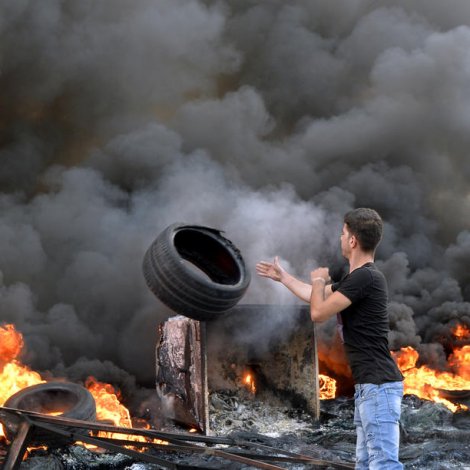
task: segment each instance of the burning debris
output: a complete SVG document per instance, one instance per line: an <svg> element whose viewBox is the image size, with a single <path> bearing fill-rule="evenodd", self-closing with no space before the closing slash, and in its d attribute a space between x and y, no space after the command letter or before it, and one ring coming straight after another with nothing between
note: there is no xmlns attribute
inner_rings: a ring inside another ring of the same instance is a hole
<svg viewBox="0 0 470 470"><path fill-rule="evenodd" d="M52 465L65 470L78 468L82 465L113 470L128 468L151 469L150 464L138 463L141 459L133 452L152 441L160 446L157 454L155 444L145 460L162 463L162 452L167 466L175 462L182 468L186 465L198 466L202 465L206 468L227 468L227 457L234 458L226 445L231 443L237 447L242 439L248 447L261 443L265 446L264 453L269 451L272 458L285 459L279 468L304 469L306 464L302 459L310 458L333 468L343 468L340 462L353 462L355 433L352 424L353 400L339 399L322 400L320 422L315 421L302 407L296 408L268 389L256 386L259 380L253 368L246 368L236 381L239 389L213 392L209 396L210 418L210 429L218 436L231 436L225 443L220 455L205 457L197 453L189 456L176 447L166 450L161 449L163 434L155 435L153 440L148 441L152 435L143 430L130 429L129 412L121 405L111 386L90 379L87 386L100 408L96 437L84 437L82 444L88 446L90 450L75 446L48 451L32 448L29 452L30 456L22 467L34 469L36 465L48 466ZM447 398L446 406L453 399L460 411L455 413L444 406L409 395L405 397L403 409L403 429L401 458L409 469L429 468L430 459L448 469L461 468L461 463L470 457L467 434L470 427L470 415L464 410L470 403L469 393ZM8 360L22 369L16 358L21 348L22 336L11 326L2 329L4 353L3 359L4 369ZM334 386L334 380L325 376L320 378L326 393L331 393ZM125 424L120 428L98 424L102 419ZM397 360L407 371L415 362L406 361L403 356ZM119 447L113 447L113 441L119 446L126 444L131 446L131 450L121 449L121 454L113 455L108 452L119 452ZM236 464L233 460L230 469L246 468L246 464ZM93 452L101 447L109 450L106 454ZM179 440L188 438L179 434L170 436ZM243 313L237 318L243 326ZM54 417L49 417L50 424L54 425ZM238 449L233 455L239 455L242 449ZM102 412L106 408L114 413ZM67 419L68 430L72 423ZM93 428L94 423L84 425ZM282 453L291 452L290 457Z"/></svg>
<svg viewBox="0 0 470 470"><path fill-rule="evenodd" d="M328 376L323 374L319 374L319 390L320 396L319 394L320 399L334 399L336 396L336 380Z"/></svg>
<svg viewBox="0 0 470 470"><path fill-rule="evenodd" d="M268 389L265 384L274 382L262 377L268 373L269 367L262 366L261 355L255 361L256 367L247 365L254 357L241 355L245 366L235 367L229 360L228 370L235 374L231 380L235 387L230 390L215 390L210 393L208 407L209 428L217 435L230 435L234 433L248 433L255 439L275 439L271 442L272 448L290 449L295 448L298 453L308 455L313 458L352 461L354 452L354 430L351 424L345 424L344 420L352 411L352 402L342 399L335 399L336 379L319 373L319 392L322 403L319 424L314 420L304 406L294 406L286 400L286 394L276 394L276 389ZM400 351L396 356L398 364L405 375L407 393L424 394L426 399L441 402L446 406L432 405L411 395L405 401L404 421L406 433L402 436L404 458L409 460L409 468L418 468L426 459L418 450L417 444L425 435L428 442L437 442L445 452L434 454L451 468L455 468L453 460L467 455L465 445L453 445L452 450L446 442L450 435L454 441L465 442L465 433L470 425L468 412L469 396L468 370L465 366L465 356L467 349L463 347L456 347L449 361L453 368L454 373L434 371L424 366L416 366L419 354L411 348ZM237 340L245 335L247 328L256 328L256 321L265 322L263 315L273 315L272 309L253 307L257 314L253 317L253 310L248 312L247 306L242 306L223 321L209 324L214 339L225 343L225 360L239 356L245 345ZM18 360L23 344L22 336L11 324L0 329L3 338L2 345L3 383L12 384L11 370L18 375L13 376L21 391L36 381L47 386L38 374L23 366ZM98 422L106 421L130 429L132 424L129 412L121 403L112 386L101 383L90 377L85 385L96 401ZM146 443L148 439L113 433L109 429L107 433L101 432L97 436ZM127 466L132 458L117 459L113 457L108 461L102 456L96 459L102 464L116 469L125 461ZM63 453L59 460L73 462L70 467L64 462L63 468L75 468L80 450ZM43 457L31 449L34 461L53 458L50 453ZM177 461L181 464L188 461L195 462L195 457L189 458L178 454ZM264 351L268 357L284 357L270 348ZM460 340L464 337L465 329L455 327L456 337ZM301 344L299 332L306 329L293 329L297 345ZM224 335L227 330L237 341L230 343ZM222 367L214 363L215 355L211 359L212 368L216 371ZM209 341L209 351L218 351L213 342ZM195 359L193 365L181 365L182 369L194 369ZM183 334L183 343L187 345L188 334ZM199 324L193 320L185 319L184 324L192 323ZM201 334L193 333L193 338L201 338ZM423 429L432 429L433 432L423 433ZM298 310L299 319L306 317ZM91 462L95 459L91 454L87 454ZM189 393L193 394L195 389L190 386ZM185 379L191 384L194 377ZM231 321L236 317L236 327ZM290 336L283 333L284 340ZM172 340L172 349L177 345ZM170 374L167 367L164 374Z"/></svg>
<svg viewBox="0 0 470 470"><path fill-rule="evenodd" d="M44 403L48 402L53 414L63 414L60 409L60 403L68 403L64 410L65 416L69 416L67 412L72 405L81 404L78 393L74 389L77 385L58 382L47 382L36 372L32 371L18 360L24 344L22 335L10 324L0 328L2 350L0 374L0 406L9 406L21 408L25 406L27 410L46 412L37 407ZM85 383L87 393L94 398L93 413L88 408L78 410L79 415L70 415L76 418L95 417L95 404L96 406L96 418L101 421L111 421L115 426L131 427L132 423L129 411L119 400L119 395L111 384L102 383L90 376ZM0 425L0 440L5 437L4 429ZM30 400L36 396L38 400Z"/></svg>
<svg viewBox="0 0 470 470"><path fill-rule="evenodd" d="M182 317L175 317L161 328L159 344L157 348L157 379L162 397L170 391L175 420L208 433L210 427L216 434L225 436L248 432L256 440L272 438L271 452L282 453L295 444L297 454L282 458L271 453L269 459L280 459L300 468L310 459L335 467L353 465L354 431L351 426L338 430L337 414L342 415L341 407L322 413L320 423L305 412L310 408L319 417L320 408L302 388L295 391L292 384L306 383L305 370L312 371L316 379L307 388L315 391L317 399L335 399L336 379L318 373L315 334L307 332L308 309L294 307L289 314L299 319L297 327L281 332L277 341L260 350L247 351L239 339L258 322L267 323L265 316L273 315L273 307L244 306L230 311L226 318L209 324L209 338L215 338L215 343L207 340L205 324ZM96 401L98 421L108 420L116 426L102 427L81 423L81 431L74 431L70 418L62 422L69 427L59 430L53 426L61 422L34 421L34 414L24 421L16 421L12 428L9 408L20 408L50 414L59 414L63 420L78 400L65 400L63 391L73 392L72 388L49 382L23 388L5 402L3 418L9 433L10 449L5 466L14 469L28 443L46 444L52 448L77 442L84 446L118 452L139 460L138 451L149 448L153 451L158 447L160 453L182 452L182 448L171 446L133 429L129 411L122 406L111 385L100 383L90 376L83 390ZM466 364L467 345L454 347L448 361L454 373L434 371L425 366L417 367L418 353L412 348L404 348L396 354L396 360L404 374L407 391L444 404L449 408L452 419L440 409L436 415L441 421L427 440L443 440L450 435L462 440L469 423L468 406L464 403L469 394L452 395L451 391L464 392L470 389ZM3 337L2 358L3 371L11 364L31 381L42 378L22 365L18 360L24 344L22 335L10 324L0 329ZM233 383L235 390L213 390L207 403L208 386L220 381L220 375L211 381L207 373L207 363L214 371L227 370L226 383ZM410 413L421 424L433 419L422 404L413 399ZM415 444L419 439L412 429L417 426L409 421L404 438L406 444ZM171 467L172 461L146 453L139 459ZM453 332L458 342L465 341L466 329L457 325ZM216 452L216 458L243 459L238 449L235 457L226 451ZM406 448L413 464L423 461L423 455ZM445 446L447 452L454 451L459 458L466 455L466 448ZM216 344L221 341L225 344L223 354L206 357L208 351L220 351ZM289 371L289 387L285 388L279 368ZM179 453L176 457L179 467L189 460ZM251 463L260 468L283 468L255 462ZM286 407L285 399L289 395L298 401ZM39 404L32 407L30 397L35 393ZM303 378L300 382L295 380L298 371ZM83 430L95 430L95 435ZM232 362L236 357L243 362ZM91 422L95 419L94 407ZM60 388L59 395L53 387ZM112 468L118 464L113 459ZM446 464L453 462L447 457ZM339 441L343 447L336 448ZM194 455L189 461L194 464Z"/></svg>
<svg viewBox="0 0 470 470"><path fill-rule="evenodd" d="M226 389L237 392L243 390L259 398L266 389L303 408L316 420L319 412L319 390L315 334L313 324L308 328L301 327L308 316L306 309L295 307L290 309L290 314L298 316L299 322L296 329L290 332L282 332L278 340L262 353L247 350L237 339L246 327L256 327L256 323L280 310L269 306L254 306L244 305L231 310L225 320L221 319L206 324L181 316L177 316L160 325L156 353L157 392L171 410L174 420L195 427L205 433L209 433L209 411L207 398L211 392ZM223 351L218 346L221 341L224 345Z"/></svg>
<svg viewBox="0 0 470 470"><path fill-rule="evenodd" d="M0 404L3 404L10 396L24 388L33 385L44 382L40 375L22 364L17 359L20 355L24 344L23 337L15 328L13 324L7 324L3 326L0 325L0 382Z"/></svg>
<svg viewBox="0 0 470 470"><path fill-rule="evenodd" d="M150 448L144 456L135 454L135 450L121 450L121 455L97 453L76 446L47 451L40 449L32 450L30 458L22 465L25 469L42 468L56 468L66 470L74 470L81 467L120 470L127 468L152 469L153 465L141 463L137 464L140 460L157 463L157 468L171 468L175 464L180 468L228 468L240 470L246 468L272 468L298 470L317 466L321 468L353 468L352 461L354 457L355 433L352 422L354 408L352 399L323 400L320 423L312 421L309 416L273 400L269 402L254 400L248 396L220 392L211 396L212 417L216 417L212 426L227 437L204 437L188 433L160 432L119 428L100 424L76 422L81 426L108 432L117 437L120 430L120 439L97 439L93 437L85 439L112 452L119 452L115 445L131 445L135 448ZM403 401L403 418L401 457L407 469L444 468L451 470L463 469L462 463L468 461L470 454L468 443L470 424L470 415L456 420L457 415L441 405L408 394ZM59 418L37 416L44 422L54 425L64 424L68 427L73 426L73 422ZM145 440L138 445L127 439L133 434L145 436ZM261 454L268 457L276 467L263 466ZM149 444L151 437L160 439L156 445ZM200 446L204 443L216 448L212 451ZM253 459L250 465L247 461L239 460L247 457ZM30 416L34 424L36 416ZM185 442L185 452L181 446ZM199 443L198 447L190 446Z"/></svg>
<svg viewBox="0 0 470 470"><path fill-rule="evenodd" d="M403 348L395 354L397 362L404 376L405 393L412 394L435 402L442 403L452 411L457 411L461 409L468 409L468 407L462 404L456 404L446 399L441 395L443 391L470 391L470 376L468 362L470 351L470 346L465 346L461 348L456 348L449 358L449 365L453 367L456 373L436 371L424 365L418 367L416 366L419 356L418 352L411 347Z"/></svg>
<svg viewBox="0 0 470 470"><path fill-rule="evenodd" d="M226 468L219 460L224 460L242 464L232 468L258 468L268 470L281 470L285 468L274 464L280 462L289 466L293 464L338 468L354 468L350 464L327 460L297 453L278 447L270 447L259 442L261 436L249 437L240 435L229 437L201 437L188 434L177 434L122 428L57 417L21 410L0 407L0 417L10 427L14 421L18 430L2 469L13 470L19 467L24 452L30 435L37 435L41 431L49 436L55 435L73 442L78 437L87 443L112 451L124 454L139 460L156 464L158 468L181 469L194 467L187 467L180 456L176 456L178 463L168 458L168 453L191 454L202 455L203 458L209 456L212 465L197 468ZM210 450L193 444L191 442L210 445ZM97 432L98 437L87 434L87 430ZM143 448L143 453L136 452L135 448ZM109 433L109 437L102 437L103 433ZM90 463L85 463L86 468L90 468ZM213 447L218 444L226 448ZM135 437L127 439L127 435Z"/></svg>

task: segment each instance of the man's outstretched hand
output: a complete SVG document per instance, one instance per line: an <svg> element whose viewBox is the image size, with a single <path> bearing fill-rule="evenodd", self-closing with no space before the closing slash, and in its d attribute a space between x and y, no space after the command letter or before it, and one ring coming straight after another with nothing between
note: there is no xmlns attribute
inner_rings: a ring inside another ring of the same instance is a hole
<svg viewBox="0 0 470 470"><path fill-rule="evenodd" d="M282 267L279 262L279 258L280 257L276 256L273 262L261 261L256 264L256 271L259 276L266 277L278 282L282 282L281 281L286 272Z"/></svg>
<svg viewBox="0 0 470 470"><path fill-rule="evenodd" d="M300 299L306 302L310 302L311 299L312 285L304 282L298 279L286 271L280 264L278 255L276 256L273 262L261 261L256 265L256 271L259 276L265 277L281 283ZM324 273L322 271L319 275Z"/></svg>

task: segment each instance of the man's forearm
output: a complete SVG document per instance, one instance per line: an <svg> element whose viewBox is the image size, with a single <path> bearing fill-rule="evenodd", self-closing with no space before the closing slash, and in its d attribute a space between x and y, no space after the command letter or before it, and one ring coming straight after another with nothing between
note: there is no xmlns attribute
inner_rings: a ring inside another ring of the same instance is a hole
<svg viewBox="0 0 470 470"><path fill-rule="evenodd" d="M295 295L302 300L306 302L310 302L311 298L312 286L309 284L303 282L286 272L285 272L281 279L281 283L289 289Z"/></svg>
<svg viewBox="0 0 470 470"><path fill-rule="evenodd" d="M323 321L324 319L320 317L319 313L319 308L325 300L325 286L326 282L324 278L319 277L312 279L312 284L310 302L310 309L311 317L312 321Z"/></svg>

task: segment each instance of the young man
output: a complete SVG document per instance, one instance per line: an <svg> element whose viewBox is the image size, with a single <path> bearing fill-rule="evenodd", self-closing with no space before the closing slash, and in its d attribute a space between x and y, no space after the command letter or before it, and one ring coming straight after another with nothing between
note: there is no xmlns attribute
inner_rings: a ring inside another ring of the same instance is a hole
<svg viewBox="0 0 470 470"><path fill-rule="evenodd" d="M356 457L356 469L385 470L403 469L398 457L399 445L399 422L403 392L403 377L390 353L388 343L389 321L387 311L387 287L385 278L374 264L375 250L382 237L383 224L378 212L367 208L359 208L345 214L341 238L342 255L349 261L349 273L339 282L330 285L329 268L321 267L311 272L311 284L304 283L284 270L276 257L273 263L262 261L256 265L257 274L280 282L302 300L310 302L311 321L322 322L337 314L340 335L342 339L355 383L355 409L354 422L357 432Z"/></svg>

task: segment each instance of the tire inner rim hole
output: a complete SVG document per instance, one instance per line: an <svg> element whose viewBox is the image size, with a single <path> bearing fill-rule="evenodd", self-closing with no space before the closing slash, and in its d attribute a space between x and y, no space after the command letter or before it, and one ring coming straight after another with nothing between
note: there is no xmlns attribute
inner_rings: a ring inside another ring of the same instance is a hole
<svg viewBox="0 0 470 470"><path fill-rule="evenodd" d="M214 282L225 285L234 285L241 281L241 271L239 266L234 258L234 254L217 239L209 235L193 229L186 229L176 232L174 239L174 245L180 256L210 278Z"/></svg>
<svg viewBox="0 0 470 470"><path fill-rule="evenodd" d="M19 403L19 408L41 413L46 414L63 414L69 411L75 407L77 403L77 397L70 393L60 390L48 390L46 391L37 392L29 396L25 396Z"/></svg>

